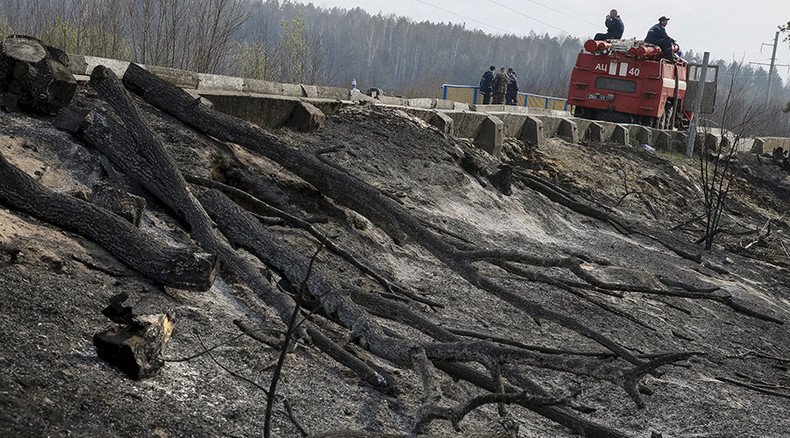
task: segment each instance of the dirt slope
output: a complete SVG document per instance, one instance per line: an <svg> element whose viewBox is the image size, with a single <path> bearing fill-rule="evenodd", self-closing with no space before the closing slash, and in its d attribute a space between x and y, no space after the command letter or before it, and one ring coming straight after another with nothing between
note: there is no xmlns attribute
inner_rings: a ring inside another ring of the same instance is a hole
<svg viewBox="0 0 790 438"><path fill-rule="evenodd" d="M207 292L189 292L155 285L121 264L96 244L0 204L0 328L0 436L261 436L266 396L259 388L226 372L218 364L267 388L278 351L244 336L190 361L168 363L157 377L135 382L97 358L91 337L109 323L100 312L118 292L154 298L176 313L176 330L166 357L185 358L227 340L240 334L232 320L241 318L278 331L284 327L254 293L221 276ZM773 231L761 244L742 250L756 235L723 236L720 245L702 257L714 270L679 256L656 241L636 234L625 235L610 225L568 209L515 180L509 197L460 164L470 147L394 110L365 107L343 110L316 133L275 132L278 138L307 153L338 146L324 159L388 195L426 225L463 244L530 250L542 254L585 254L610 263L584 265L593 277L653 285L658 277L693 285L721 287L716 296L731 295L737 303L778 320L790 321L789 177L746 155L740 160L742 180L733 196L727 225L734 231L759 229L770 219ZM786 326L745 315L719 302L628 291L617 298L591 286L580 295L542 282L528 281L491 265L479 265L483 273L515 293L579 320L640 355L682 351L701 353L643 380L653 394L644 396L646 407L640 410L620 387L588 377L528 367L519 368L542 386L563 397L574 394L576 400L597 410L580 416L632 436L649 437L653 431L666 437L783 436L790 434L790 341ZM578 351L603 351L598 344L550 321L536 320L459 277L415 241L395 241L367 219L325 197L275 163L235 145L222 144L137 101L183 173L227 182L300 216L327 216L316 227L406 288L445 306L434 310L412 301L408 305L442 327L477 331L531 345ZM514 168L549 180L581 199L649 229L669 229L695 216L699 202L696 162L610 145L575 145L553 139L537 149L509 141L503 161ZM400 386L397 396L381 394L312 346L301 343L287 359L279 389L294 411L292 415L311 433L342 429L394 433L411 431L423 388L417 373L350 346L361 357L394 374ZM56 130L47 119L0 113L0 153L51 190L88 198L96 183L109 183L147 198L141 229L177 247L191 243L187 228L151 195L103 166L99 154L68 134ZM463 432L456 434L448 422L437 420L421 432L429 436L491 436L572 437L572 431L519 406L510 408L519 432L502 428L495 404L475 410L462 421ZM380 292L381 286L326 250L315 262L334 274L343 287ZM270 227L297 252L312 255L317 245L305 232L280 225ZM443 377L439 379L447 406L481 393L475 386ZM273 436L299 436L279 397L273 419ZM356 340L355 334L320 316L314 317L341 346ZM410 339L428 340L424 334L404 324L378 317L377 321L391 332ZM542 268L535 271L563 281L579 280L563 268ZM77 103L89 108L102 104L89 88L80 90ZM695 223L671 234L684 242L700 237ZM727 382L746 382L773 395ZM259 260L239 249L247 259L265 269Z"/></svg>

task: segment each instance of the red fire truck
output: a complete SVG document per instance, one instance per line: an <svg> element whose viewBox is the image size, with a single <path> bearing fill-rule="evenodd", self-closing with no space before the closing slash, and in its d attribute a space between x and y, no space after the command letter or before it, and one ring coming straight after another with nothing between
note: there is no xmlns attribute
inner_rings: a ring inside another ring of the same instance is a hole
<svg viewBox="0 0 790 438"><path fill-rule="evenodd" d="M662 59L662 52L659 47L637 40L620 40L604 41L588 40L579 54L571 76L568 95L568 104L574 106L574 115L578 117L622 123L636 123L662 129L686 129L692 116L691 110L701 66L690 64L678 56L674 61ZM702 113L711 113L715 102L716 80L717 75L716 66L710 66L707 75L705 93Z"/></svg>

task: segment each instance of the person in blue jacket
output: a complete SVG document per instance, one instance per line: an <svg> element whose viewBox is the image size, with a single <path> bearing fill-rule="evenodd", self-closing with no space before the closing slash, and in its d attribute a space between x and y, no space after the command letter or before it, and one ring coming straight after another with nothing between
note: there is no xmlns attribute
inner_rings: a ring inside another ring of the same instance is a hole
<svg viewBox="0 0 790 438"><path fill-rule="evenodd" d="M674 61L674 56L672 46L676 41L670 37L669 37L665 29L668 23L669 18L665 16L661 16L658 23L650 28L644 42L656 45L662 49L663 58Z"/></svg>
<svg viewBox="0 0 790 438"><path fill-rule="evenodd" d="M607 33L597 33L594 38L596 40L600 40L621 39L624 32L624 24L617 11L618 10L612 9L606 17L605 24L607 29Z"/></svg>
<svg viewBox="0 0 790 438"><path fill-rule="evenodd" d="M493 90L494 72L497 68L494 66L490 66L489 70L484 73L480 81L479 86L479 92L483 94L483 104L490 104Z"/></svg>

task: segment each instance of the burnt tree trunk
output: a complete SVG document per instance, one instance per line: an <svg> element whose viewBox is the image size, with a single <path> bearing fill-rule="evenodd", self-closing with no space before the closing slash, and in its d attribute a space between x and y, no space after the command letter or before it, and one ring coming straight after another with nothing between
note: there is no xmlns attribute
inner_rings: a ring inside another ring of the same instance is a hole
<svg viewBox="0 0 790 438"><path fill-rule="evenodd" d="M23 111L44 115L53 114L71 102L77 87L76 81L68 68L68 56L60 50L43 45L39 40L31 37L17 35L7 37L0 45L0 95L3 106L12 110L17 108Z"/></svg>
<svg viewBox="0 0 790 438"><path fill-rule="evenodd" d="M71 196L55 193L38 183L12 164L0 153L0 201L8 206L65 229L70 230L98 243L122 262L146 277L160 284L182 289L207 290L213 282L215 274L215 256L203 253L196 253L190 248L181 249L173 248L141 231L122 218L99 207Z"/></svg>
<svg viewBox="0 0 790 438"><path fill-rule="evenodd" d="M258 268L254 266L241 256L229 245L213 222L187 186L183 177L158 137L143 119L138 109L111 70L98 65L91 75L91 84L110 105L115 114L102 110L91 111L77 130L91 145L104 154L130 177L150 192L171 209L190 226L192 235L206 250L216 254L223 270L230 279L247 284L273 309L283 321L288 321L296 304L290 296L276 291ZM301 331L309 337L318 348L353 370L372 386L385 391L392 391L390 380L369 367L341 348L308 321L302 325ZM119 121L116 114L124 121Z"/></svg>
<svg viewBox="0 0 790 438"><path fill-rule="evenodd" d="M267 157L314 186L325 195L366 217L392 237L397 242L407 238L413 240L430 252L458 275L477 287L490 293L511 304L532 317L552 321L583 336L594 340L635 365L643 363L625 348L566 314L551 310L508 289L482 275L475 259L468 257L427 228L399 204L377 189L334 166L322 162L318 157L290 147L271 134L242 120L206 107L182 90L135 64L131 64L123 77L123 83L130 90L141 95L145 100L194 128L221 140L235 143Z"/></svg>

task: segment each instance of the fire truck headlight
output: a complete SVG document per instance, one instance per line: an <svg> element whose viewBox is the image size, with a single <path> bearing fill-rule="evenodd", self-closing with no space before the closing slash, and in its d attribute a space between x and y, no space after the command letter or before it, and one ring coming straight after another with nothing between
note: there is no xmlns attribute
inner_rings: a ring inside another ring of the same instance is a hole
<svg viewBox="0 0 790 438"><path fill-rule="evenodd" d="M610 101L614 101L615 97L615 95L613 94L609 94L607 95L606 96L606 100L612 102Z"/></svg>

